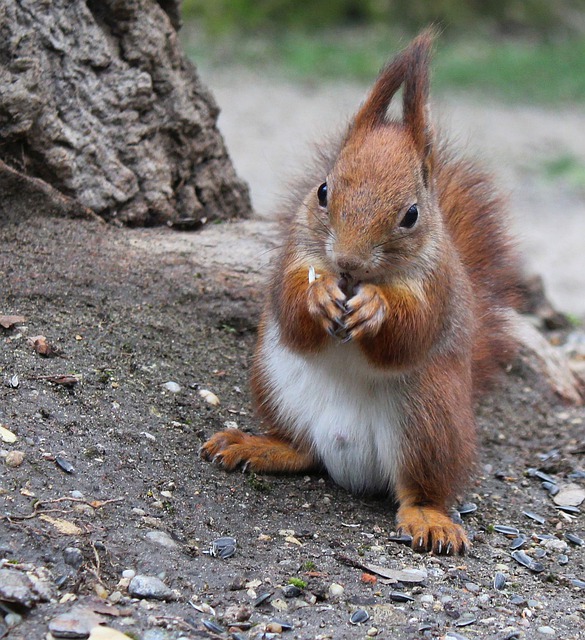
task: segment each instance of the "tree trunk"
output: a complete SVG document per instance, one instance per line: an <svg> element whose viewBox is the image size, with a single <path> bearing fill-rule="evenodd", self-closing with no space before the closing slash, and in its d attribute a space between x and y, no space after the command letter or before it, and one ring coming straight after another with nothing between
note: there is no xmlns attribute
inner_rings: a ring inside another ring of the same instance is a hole
<svg viewBox="0 0 585 640"><path fill-rule="evenodd" d="M218 109L211 95L200 83L196 71L180 50L176 30L179 26L180 0L63 0L1 0L0 11L0 187L9 187L10 197L0 205L0 213L25 216L32 205L71 215L99 215L102 219L135 225L171 224L187 228L207 221L249 215L250 203L247 185L236 176L216 124Z"/></svg>

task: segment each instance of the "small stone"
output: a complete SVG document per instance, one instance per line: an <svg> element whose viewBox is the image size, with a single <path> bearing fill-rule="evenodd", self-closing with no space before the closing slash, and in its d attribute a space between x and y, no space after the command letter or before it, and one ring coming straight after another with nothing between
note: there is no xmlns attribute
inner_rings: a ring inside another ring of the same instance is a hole
<svg viewBox="0 0 585 640"><path fill-rule="evenodd" d="M217 395L210 391L206 389L202 389L198 391L201 398L202 397L204 401L213 406L217 406L220 404L220 400Z"/></svg>
<svg viewBox="0 0 585 640"><path fill-rule="evenodd" d="M280 612L284 612L288 610L288 605L286 601L282 599L278 598L274 598L276 599L271 600L270 604L276 611Z"/></svg>
<svg viewBox="0 0 585 640"><path fill-rule="evenodd" d="M537 628L537 632L542 634L545 635L549 635L551 636L556 634L556 632L552 627L548 626L542 626Z"/></svg>
<svg viewBox="0 0 585 640"><path fill-rule="evenodd" d="M559 565L563 566L568 564L569 563L569 559L567 555L563 554L560 554L557 559Z"/></svg>
<svg viewBox="0 0 585 640"><path fill-rule="evenodd" d="M560 552L566 551L569 545L564 541L557 538L553 538L548 540L544 540L541 544L545 549Z"/></svg>
<svg viewBox="0 0 585 640"><path fill-rule="evenodd" d="M70 496L73 498L78 499L84 499L84 495L81 491L77 490L74 490L70 492Z"/></svg>
<svg viewBox="0 0 585 640"><path fill-rule="evenodd" d="M130 582L128 589L131 596L145 599L168 600L174 599L174 592L168 587L158 578L150 576L140 575L136 575Z"/></svg>
<svg viewBox="0 0 585 640"><path fill-rule="evenodd" d="M269 633L272 633L281 634L283 630L283 628L279 623L275 622L269 622L266 626L265 630Z"/></svg>
<svg viewBox="0 0 585 640"><path fill-rule="evenodd" d="M165 383L164 382L163 386L165 389L173 393L177 393L181 391L182 387L177 383L173 381L169 381Z"/></svg>
<svg viewBox="0 0 585 640"><path fill-rule="evenodd" d="M65 613L59 615L51 620L48 625L49 630L54 637L59 638L68 638L72 639L79 638L87 638L93 628L97 626L102 620L101 616L97 615L90 609L86 607L80 607L78 606Z"/></svg>
<svg viewBox="0 0 585 640"><path fill-rule="evenodd" d="M585 499L585 490L579 484L571 483L561 488L559 492L553 497L553 502L559 506L579 506Z"/></svg>
<svg viewBox="0 0 585 640"><path fill-rule="evenodd" d="M135 577L136 573L134 570L130 569L127 569L122 572L122 577L126 579L130 579L130 580Z"/></svg>
<svg viewBox="0 0 585 640"><path fill-rule="evenodd" d="M13 468L19 467L23 463L25 456L24 452L17 450L12 450L7 453L5 457L5 462L6 466Z"/></svg>
<svg viewBox="0 0 585 640"><path fill-rule="evenodd" d="M470 582L468 582L464 585L466 589L472 593L479 593L481 589L480 585Z"/></svg>
<svg viewBox="0 0 585 640"><path fill-rule="evenodd" d="M337 583L332 583L329 587L329 589L328 589L330 597L335 598L342 596L345 590L343 586Z"/></svg>
<svg viewBox="0 0 585 640"><path fill-rule="evenodd" d="M11 444L17 441L17 437L15 434L5 427L0 424L0 440L7 444Z"/></svg>
<svg viewBox="0 0 585 640"><path fill-rule="evenodd" d="M100 583L96 583L94 586L94 591L99 598L103 600L107 599L109 595L108 591Z"/></svg>
<svg viewBox="0 0 585 640"><path fill-rule="evenodd" d="M434 601L434 597L430 594L423 594L420 598L420 602L423 604L432 604Z"/></svg>
<svg viewBox="0 0 585 640"><path fill-rule="evenodd" d="M5 569L0 569L0 600L11 602L21 605L28 608L32 607L39 599L38 595L33 590L33 585L27 575L16 571Z"/></svg>
<svg viewBox="0 0 585 640"><path fill-rule="evenodd" d="M4 618L5 623L9 629L13 628L17 626L22 622L23 618L20 614L13 612L9 612L11 613L6 614Z"/></svg>
<svg viewBox="0 0 585 640"><path fill-rule="evenodd" d="M369 637L375 637L377 636L379 631L378 630L376 627L371 627L367 630L366 635Z"/></svg>
<svg viewBox="0 0 585 640"><path fill-rule="evenodd" d="M174 548L178 547L177 542L171 538L169 534L163 531L148 531L145 537L151 542L167 548Z"/></svg>
<svg viewBox="0 0 585 640"><path fill-rule="evenodd" d="M65 563L76 569L80 568L84 561L83 554L78 548L74 547L68 547L63 551L63 555Z"/></svg>
<svg viewBox="0 0 585 640"><path fill-rule="evenodd" d="M122 593L119 591L114 591L109 595L108 600L111 604L115 604L119 603L122 598Z"/></svg>

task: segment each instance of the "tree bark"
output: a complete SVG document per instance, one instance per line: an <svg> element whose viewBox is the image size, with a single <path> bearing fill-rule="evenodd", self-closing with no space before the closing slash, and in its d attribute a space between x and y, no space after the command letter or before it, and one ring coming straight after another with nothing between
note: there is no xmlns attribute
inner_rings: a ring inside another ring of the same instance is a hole
<svg viewBox="0 0 585 640"><path fill-rule="evenodd" d="M32 179L37 197L42 191L48 210L71 214L97 214L106 220L135 225L172 224L184 227L196 227L207 220L246 216L251 212L248 188L236 175L217 127L218 107L179 47L176 30L179 26L180 0L54 0L1 0L0 11L0 184L13 183L18 173L24 186ZM26 185L20 200L14 188L11 196L12 216L27 213ZM39 190L39 183L46 183L48 188Z"/></svg>

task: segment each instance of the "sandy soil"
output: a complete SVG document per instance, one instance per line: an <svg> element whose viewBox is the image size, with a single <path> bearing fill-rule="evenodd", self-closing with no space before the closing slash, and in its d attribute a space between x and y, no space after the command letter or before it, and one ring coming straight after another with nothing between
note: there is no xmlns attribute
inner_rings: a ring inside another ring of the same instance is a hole
<svg viewBox="0 0 585 640"><path fill-rule="evenodd" d="M220 123L240 173L249 180L261 219L212 227L194 235L166 230L121 230L94 223L32 217L24 222L0 226L0 269L3 281L3 313L21 313L27 320L2 332L0 425L17 436L15 442L0 441L0 567L29 592L29 604L11 604L0 579L0 637L28 640L69 625L70 637L84 637L98 622L144 640L214 637L272 638L266 626L277 617L293 626L282 638L395 638L579 639L583 637L585 550L566 535L585 537L584 515L560 512L531 469L538 468L562 488L571 482L583 490L584 410L561 405L520 363L508 372L501 387L478 408L482 452L476 479L463 497L479 507L464 520L475 542L466 558L423 556L388 541L394 521L387 501L352 497L323 477L261 477L230 474L198 459L197 451L206 438L227 424L254 429L246 378L262 296L264 268L276 240L270 217L289 177L303 162L305 141L317 140L345 119L363 94L363 88L348 85L296 86L230 72L207 79L225 110ZM530 265L545 273L554 299L564 308L584 316L582 228L584 201L562 184L548 183L536 169L541 157L568 149L582 158L585 118L576 112L476 104L452 98L437 108L514 192L509 222L523 230ZM510 539L493 526L515 526L527 537L522 550L543 566L538 572L518 564L511 556ZM131 572L161 579L171 590L162 598L132 596ZM422 571L422 582L365 578L363 566L374 564L391 571L407 568ZM222 536L237 538L236 554L224 560L208 554L212 541ZM61 353L56 357L41 357L28 340L43 334ZM77 375L80 381L69 389L48 376ZM358 609L366 610L369 620L355 627L348 619ZM208 404L198 392L204 388L217 394L220 405ZM291 579L302 580L299 594L289 597L286 586ZM211 618L222 627L215 633L202 624Z"/></svg>

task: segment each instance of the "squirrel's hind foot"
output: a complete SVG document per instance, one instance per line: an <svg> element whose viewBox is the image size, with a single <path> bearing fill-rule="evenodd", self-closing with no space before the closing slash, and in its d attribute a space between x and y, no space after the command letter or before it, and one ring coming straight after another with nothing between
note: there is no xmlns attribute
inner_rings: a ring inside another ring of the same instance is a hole
<svg viewBox="0 0 585 640"><path fill-rule="evenodd" d="M228 429L215 434L201 447L200 455L203 459L210 460L230 471L240 467L245 471L264 473L295 473L309 470L315 467L315 462L313 456L297 449L290 443L272 436L248 434L236 429Z"/></svg>
<svg viewBox="0 0 585 640"><path fill-rule="evenodd" d="M431 551L437 554L452 555L465 553L470 545L468 538L463 528L451 520L448 515L433 507L421 506L406 506L399 509L397 517L397 524L400 533L412 536L412 548L419 552Z"/></svg>

